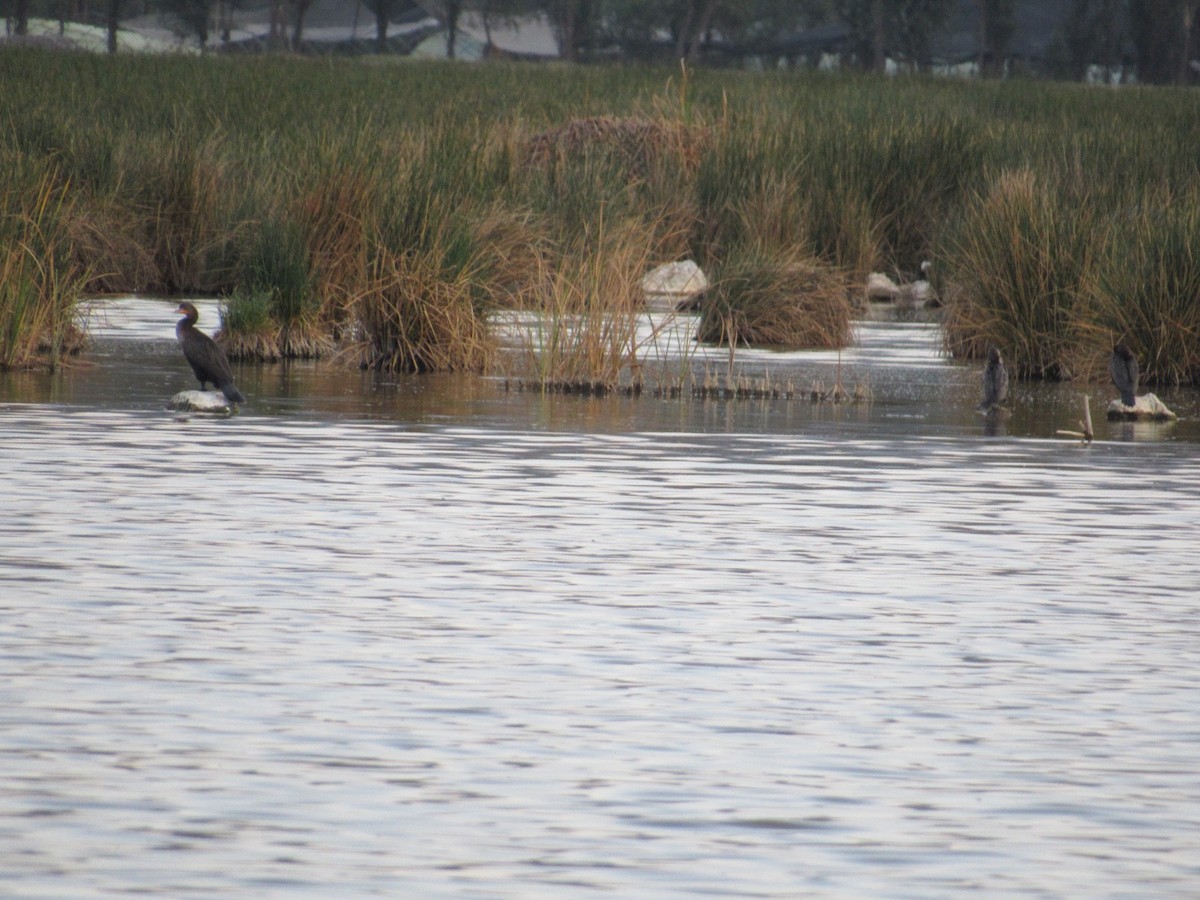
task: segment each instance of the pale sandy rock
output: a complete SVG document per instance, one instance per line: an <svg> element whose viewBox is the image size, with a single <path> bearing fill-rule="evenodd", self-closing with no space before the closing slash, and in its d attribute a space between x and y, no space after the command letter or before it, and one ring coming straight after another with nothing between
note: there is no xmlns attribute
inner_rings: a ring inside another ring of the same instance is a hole
<svg viewBox="0 0 1200 900"><path fill-rule="evenodd" d="M700 267L691 259L661 265L642 278L641 286L646 296L648 305L652 308L673 310L698 296L709 288L709 282Z"/></svg>
<svg viewBox="0 0 1200 900"><path fill-rule="evenodd" d="M1125 406L1119 398L1113 399L1108 406L1106 415L1109 420L1125 419L1130 420L1177 420L1177 415L1152 393L1136 396L1134 406Z"/></svg>
<svg viewBox="0 0 1200 900"><path fill-rule="evenodd" d="M167 408L178 411L183 411L227 414L232 411L231 405L222 392L214 391L186 390L173 395Z"/></svg>

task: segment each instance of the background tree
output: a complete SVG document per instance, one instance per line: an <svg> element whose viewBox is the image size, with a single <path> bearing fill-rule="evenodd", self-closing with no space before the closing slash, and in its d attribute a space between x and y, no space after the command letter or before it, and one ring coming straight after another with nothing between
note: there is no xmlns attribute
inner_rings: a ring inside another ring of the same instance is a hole
<svg viewBox="0 0 1200 900"><path fill-rule="evenodd" d="M745 48L750 52L766 52L780 39L808 27L825 23L829 17L828 4L823 2L795 2L791 0L744 0L744 2L721 2L714 11L712 28L734 44Z"/></svg>
<svg viewBox="0 0 1200 900"><path fill-rule="evenodd" d="M1130 0L1129 7L1130 36L1135 47L1135 59L1139 80L1152 84L1182 83L1186 81L1196 12L1198 4L1195 0Z"/></svg>
<svg viewBox="0 0 1200 900"><path fill-rule="evenodd" d="M105 14L107 38L107 52L112 55L118 52L118 31L121 5L120 0L106 0Z"/></svg>
<svg viewBox="0 0 1200 900"><path fill-rule="evenodd" d="M1123 66L1124 46L1128 38L1127 24L1128 20L1127 0L1073 0L1063 29L1063 44L1064 60L1067 76L1079 80L1086 78L1091 64L1099 65L1109 72Z"/></svg>
<svg viewBox="0 0 1200 900"><path fill-rule="evenodd" d="M984 77L995 77L1003 74L1005 65L1016 29L1015 0L977 0L980 14L979 57L980 74Z"/></svg>
<svg viewBox="0 0 1200 900"><path fill-rule="evenodd" d="M15 4L14 13L15 24L14 27L14 34L21 36L28 34L29 0L16 0Z"/></svg>
<svg viewBox="0 0 1200 900"><path fill-rule="evenodd" d="M697 60L709 38L717 35L749 52L766 50L773 41L802 27L824 23L832 17L832 0L594 0L591 39L618 48L624 56L639 59L659 57L668 52L678 58ZM663 36L669 37L669 44L663 42Z"/></svg>
<svg viewBox="0 0 1200 900"><path fill-rule="evenodd" d="M579 60L581 50L592 46L591 33L593 22L592 0L544 0L544 10L556 36L560 57L569 61Z"/></svg>
<svg viewBox="0 0 1200 900"><path fill-rule="evenodd" d="M391 17L400 10L402 0L364 0L365 5L374 14L376 23L376 52L382 54L388 52L388 31Z"/></svg>
<svg viewBox="0 0 1200 900"><path fill-rule="evenodd" d="M185 34L195 34L202 49L207 46L209 35L209 25L213 10L214 0L164 0L163 8L175 14L186 30Z"/></svg>
<svg viewBox="0 0 1200 900"><path fill-rule="evenodd" d="M521 18L542 15L542 5L536 0L471 0L471 9L478 14L483 27L488 48L493 48L492 27L519 22Z"/></svg>
<svg viewBox="0 0 1200 900"><path fill-rule="evenodd" d="M956 5L955 0L903 0L894 5L892 30L895 54L910 62L920 71L929 71L933 62L932 39L948 22Z"/></svg>
<svg viewBox="0 0 1200 900"><path fill-rule="evenodd" d="M304 20L312 4L312 0L292 0L292 34L290 43L293 50L300 51L303 37Z"/></svg>
<svg viewBox="0 0 1200 900"><path fill-rule="evenodd" d="M693 63L698 59L702 45L711 27L713 18L720 0L687 0L683 4L676 31L676 57Z"/></svg>
<svg viewBox="0 0 1200 900"><path fill-rule="evenodd" d="M457 58L457 38L459 30L459 23L466 6L463 0L432 0L423 4L424 8L441 22L446 30L447 38L446 48L448 58Z"/></svg>
<svg viewBox="0 0 1200 900"><path fill-rule="evenodd" d="M868 70L883 71L888 57L911 62L921 69L927 69L932 61L932 37L948 21L955 4L954 0L839 0L836 7L837 15L850 30L853 55L861 67Z"/></svg>

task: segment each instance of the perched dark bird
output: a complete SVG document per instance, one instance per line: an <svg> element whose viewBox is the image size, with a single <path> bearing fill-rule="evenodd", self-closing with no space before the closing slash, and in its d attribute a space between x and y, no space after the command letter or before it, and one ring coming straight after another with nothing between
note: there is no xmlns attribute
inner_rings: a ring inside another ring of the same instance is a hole
<svg viewBox="0 0 1200 900"><path fill-rule="evenodd" d="M1110 371L1113 381L1121 395L1121 402L1126 406L1135 406L1139 374L1137 358L1123 342L1119 342L1114 346L1110 360Z"/></svg>
<svg viewBox="0 0 1200 900"><path fill-rule="evenodd" d="M182 302L175 312L185 315L176 325L176 335L185 356L203 390L209 382L214 384L230 402L245 403L246 399L234 384L231 368L224 351L208 336L194 326L199 316L195 306L189 302Z"/></svg>
<svg viewBox="0 0 1200 900"><path fill-rule="evenodd" d="M985 411L992 411L1001 405L1008 396L1009 377L998 347L992 346L989 351L989 358L983 374L983 397L978 409Z"/></svg>

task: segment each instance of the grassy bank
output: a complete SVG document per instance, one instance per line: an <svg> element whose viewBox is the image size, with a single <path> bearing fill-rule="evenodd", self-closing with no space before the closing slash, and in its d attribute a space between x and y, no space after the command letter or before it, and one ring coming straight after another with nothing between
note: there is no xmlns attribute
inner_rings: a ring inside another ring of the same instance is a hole
<svg viewBox="0 0 1200 900"><path fill-rule="evenodd" d="M333 60L92 57L13 49L0 53L0 189L5 199L0 237L2 365L19 365L38 355L12 346L63 346L63 312L83 291L216 293L225 297L224 341L236 355L268 359L351 350L348 358L387 368L487 370L498 359L485 318L497 308L550 312L535 375L547 381L614 379L627 368L633 283L652 265L691 256L716 279L702 337L783 346L837 346L849 339L846 292L873 270L914 270L924 257L935 261L936 284L948 304L945 334L949 352L970 358L997 342L1020 373L1053 378L1092 374L1115 336L1132 343L1149 380L1197 380L1200 370L1195 254L1200 211L1200 98L1188 91L738 73ZM53 211L53 279L32 277L31 211L50 198ZM58 309L33 326L20 308Z"/></svg>

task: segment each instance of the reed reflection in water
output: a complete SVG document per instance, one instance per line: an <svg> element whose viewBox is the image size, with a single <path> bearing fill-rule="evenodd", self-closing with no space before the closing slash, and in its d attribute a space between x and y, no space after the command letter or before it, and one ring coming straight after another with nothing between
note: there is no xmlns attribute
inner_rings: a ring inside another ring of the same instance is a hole
<svg viewBox="0 0 1200 900"><path fill-rule="evenodd" d="M558 897L606 891L631 896L953 895L972 888L1001 894L1189 896L1200 877L1200 778L1195 763L1200 656L1200 565L1194 548L1200 485L1190 444L1137 445L879 436L564 433L255 418L179 419L160 414L13 406L1 409L0 564L0 877L10 895L361 895Z"/></svg>

